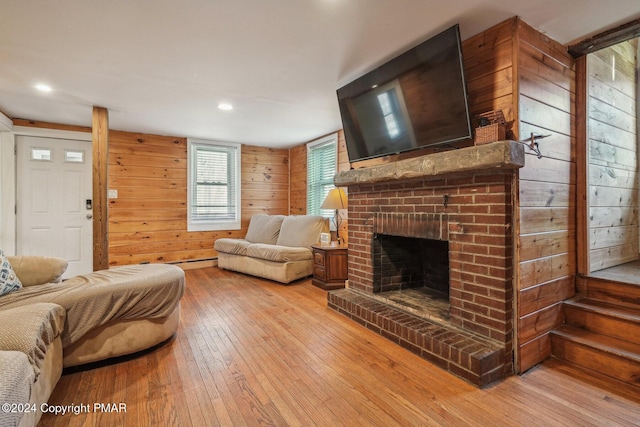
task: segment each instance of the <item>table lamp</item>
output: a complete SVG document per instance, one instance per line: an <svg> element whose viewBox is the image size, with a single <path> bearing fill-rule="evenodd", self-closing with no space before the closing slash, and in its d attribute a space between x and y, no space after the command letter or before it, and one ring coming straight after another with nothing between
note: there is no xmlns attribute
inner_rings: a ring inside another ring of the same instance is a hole
<svg viewBox="0 0 640 427"><path fill-rule="evenodd" d="M323 209L334 209L335 211L334 219L336 226L336 233L338 244L341 244L340 229L341 220L339 213L339 209L343 209L347 208L348 204L347 196L343 189L339 188L333 188L327 195L320 208Z"/></svg>

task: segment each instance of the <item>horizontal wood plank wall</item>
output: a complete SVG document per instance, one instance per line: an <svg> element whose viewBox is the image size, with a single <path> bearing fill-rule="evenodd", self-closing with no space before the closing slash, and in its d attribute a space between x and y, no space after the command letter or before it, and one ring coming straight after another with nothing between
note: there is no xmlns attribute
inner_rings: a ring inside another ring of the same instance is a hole
<svg viewBox="0 0 640 427"><path fill-rule="evenodd" d="M290 162L290 209L289 213L293 215L301 215L306 214L307 210L307 149L306 143L294 147L289 150Z"/></svg>
<svg viewBox="0 0 640 427"><path fill-rule="evenodd" d="M576 268L575 249L576 223L575 113L575 62L561 45L519 20L515 39L517 44L517 70L519 93L518 109L519 119L519 138L526 139L532 133L551 136L538 142L543 156L540 160L532 153L527 154L525 167L519 170L519 186L518 281L517 285L518 328L517 369L519 373L540 362L550 355L549 331L562 323L561 301L575 294L574 280Z"/></svg>
<svg viewBox="0 0 640 427"><path fill-rule="evenodd" d="M276 215L287 215L289 208L289 154L288 149L275 149L242 145L242 175L241 179L242 193L242 226L246 233L251 216L261 213Z"/></svg>
<svg viewBox="0 0 640 427"><path fill-rule="evenodd" d="M513 52L513 37L518 20L513 17L483 32L464 41L462 46L463 50L465 73L468 91L470 112L472 118L480 114L494 110L501 110L507 122L507 139L513 138L513 124L517 117L517 110L514 105L515 99L513 83L514 75ZM472 140L467 144L472 146Z"/></svg>
<svg viewBox="0 0 640 427"><path fill-rule="evenodd" d="M637 157L638 149L637 128L637 38L587 55L588 98L587 103L588 167L589 245L589 272L595 271L638 259L639 248L638 239L638 174Z"/></svg>
<svg viewBox="0 0 640 427"><path fill-rule="evenodd" d="M251 216L257 213L286 214L288 209L289 174L288 167L288 149L275 150L261 147L242 146L242 174L241 178L242 204L242 229L210 232L187 232L187 139L183 138L113 131L110 134L109 172L109 189L118 190L118 199L109 199L109 250L110 266L134 264L145 262L178 262L208 259L217 256L212 246L217 238L244 236Z"/></svg>
<svg viewBox="0 0 640 427"><path fill-rule="evenodd" d="M346 144L344 131L339 129L338 134L338 156L337 160L338 164L337 165L338 171L346 171L350 170L350 166Z"/></svg>

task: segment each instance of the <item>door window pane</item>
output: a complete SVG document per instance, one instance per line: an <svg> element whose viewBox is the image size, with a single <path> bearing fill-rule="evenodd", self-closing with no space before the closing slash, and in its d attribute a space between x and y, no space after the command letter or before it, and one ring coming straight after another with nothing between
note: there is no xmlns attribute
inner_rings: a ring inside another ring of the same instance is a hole
<svg viewBox="0 0 640 427"><path fill-rule="evenodd" d="M48 148L43 148L31 147L31 155L30 159L33 161L52 161L52 150Z"/></svg>
<svg viewBox="0 0 640 427"><path fill-rule="evenodd" d="M65 162L72 163L84 163L84 158L85 154L84 151L72 150L65 149Z"/></svg>

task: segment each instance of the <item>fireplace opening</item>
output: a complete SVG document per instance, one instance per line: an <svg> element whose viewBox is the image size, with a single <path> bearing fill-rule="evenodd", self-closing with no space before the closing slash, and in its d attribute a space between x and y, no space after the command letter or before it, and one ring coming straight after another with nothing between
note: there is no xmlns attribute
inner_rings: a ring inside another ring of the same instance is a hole
<svg viewBox="0 0 640 427"><path fill-rule="evenodd" d="M401 307L421 316L444 321L449 321L449 245L446 241L381 234L377 234L373 240L373 291L376 298Z"/></svg>

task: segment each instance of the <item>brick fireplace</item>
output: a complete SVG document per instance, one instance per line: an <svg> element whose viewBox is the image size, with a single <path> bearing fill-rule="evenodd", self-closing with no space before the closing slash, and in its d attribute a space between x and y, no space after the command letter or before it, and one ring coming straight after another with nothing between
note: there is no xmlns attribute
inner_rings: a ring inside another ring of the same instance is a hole
<svg viewBox="0 0 640 427"><path fill-rule="evenodd" d="M338 173L335 178L336 185L348 187L349 200L348 231L348 288L328 293L328 306L478 386L483 386L512 372L513 328L513 196L518 168L525 163L521 144L504 141L497 143L434 154L375 167ZM444 273L445 289L434 289L446 295L447 316L425 316L423 312L387 302L384 297L386 292L418 287L441 287Z"/></svg>

